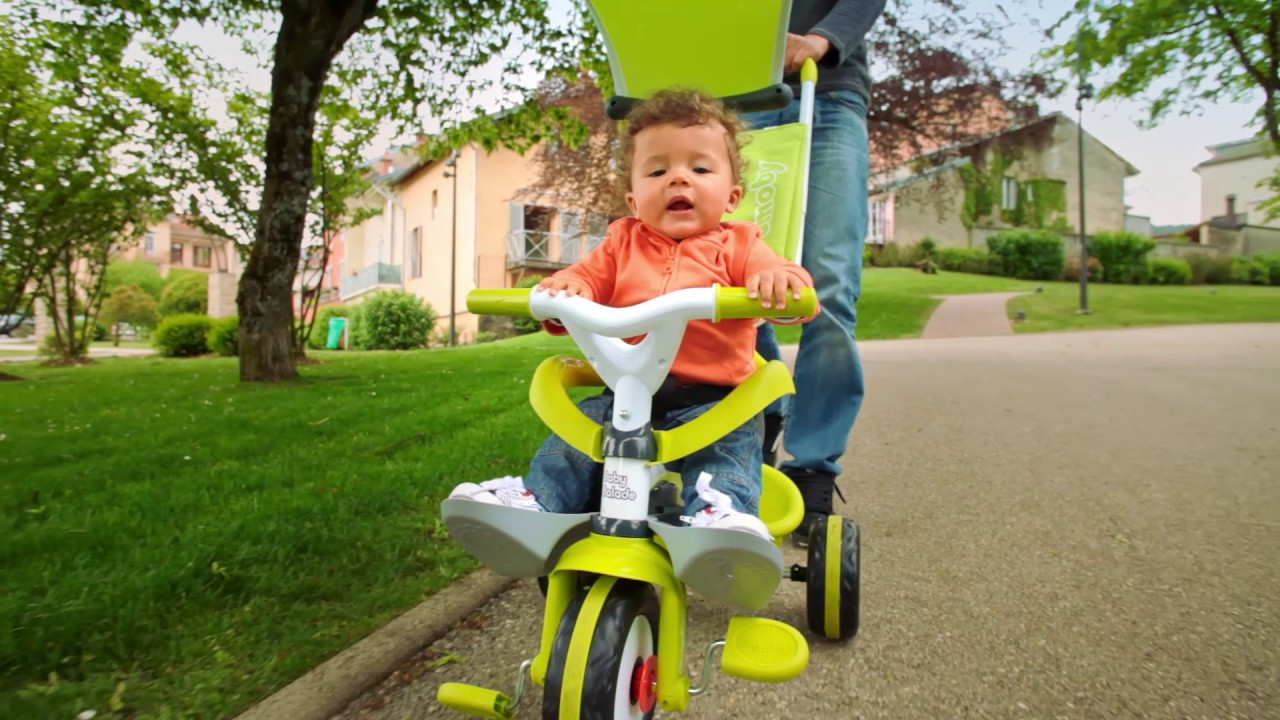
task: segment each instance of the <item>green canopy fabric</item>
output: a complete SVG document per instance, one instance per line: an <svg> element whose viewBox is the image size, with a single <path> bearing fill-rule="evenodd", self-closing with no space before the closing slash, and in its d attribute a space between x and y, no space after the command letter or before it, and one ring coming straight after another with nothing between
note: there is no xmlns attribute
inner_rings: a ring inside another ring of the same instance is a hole
<svg viewBox="0 0 1280 720"><path fill-rule="evenodd" d="M617 95L645 99L661 89L674 86L695 87L720 98L746 94L781 82L785 43L791 0L591 0L590 5L596 23L602 31Z"/></svg>
<svg viewBox="0 0 1280 720"><path fill-rule="evenodd" d="M747 142L742 151L746 162L743 181L744 195L735 212L725 216L726 220L752 221L761 227L764 239L778 254L798 262L803 227L804 201L803 190L807 182L808 144L808 128L798 123L751 131L744 136Z"/></svg>

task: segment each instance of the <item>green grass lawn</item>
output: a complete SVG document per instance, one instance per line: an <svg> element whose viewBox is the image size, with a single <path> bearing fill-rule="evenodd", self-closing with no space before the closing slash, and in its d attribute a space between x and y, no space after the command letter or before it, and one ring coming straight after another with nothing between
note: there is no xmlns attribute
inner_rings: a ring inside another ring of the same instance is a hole
<svg viewBox="0 0 1280 720"><path fill-rule="evenodd" d="M525 388L536 363L570 343L540 335L492 345L408 353L320 354L326 364L304 367L302 381L274 386L240 385L235 359L107 359L87 367L45 368L23 362L2 367L26 380L0 383L0 595L0 718L70 718L90 707L105 717L115 694L128 717L221 718L233 715L356 641L474 566L438 524L438 503L457 482L525 472L530 454L547 432L526 404Z"/></svg>
<svg viewBox="0 0 1280 720"><path fill-rule="evenodd" d="M1030 283L1041 286L1044 292L1013 298L1007 306L1011 318L1019 309L1025 311L1027 320L1013 324L1016 332L1030 332L1204 323L1241 322L1280 322L1280 288L1244 286L1143 286L1090 284L1088 288L1090 315L1079 315L1079 284L1064 282Z"/></svg>
<svg viewBox="0 0 1280 720"><path fill-rule="evenodd" d="M893 339L918 337L932 312L941 301L931 296L938 295L1026 290L1034 288L1033 283L1001 277L942 272L931 276L909 268L869 268L863 271L863 291L857 306L858 324L856 334L859 340ZM774 326L779 342L784 344L799 342L801 326Z"/></svg>

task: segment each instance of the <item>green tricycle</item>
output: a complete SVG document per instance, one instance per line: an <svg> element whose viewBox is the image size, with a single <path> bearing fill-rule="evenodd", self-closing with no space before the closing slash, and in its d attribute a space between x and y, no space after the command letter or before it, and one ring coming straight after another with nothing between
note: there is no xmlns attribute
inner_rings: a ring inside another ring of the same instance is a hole
<svg viewBox="0 0 1280 720"><path fill-rule="evenodd" d="M541 513L463 499L446 499L440 507L447 530L465 549L500 576L543 579L546 594L538 655L521 663L513 695L459 683L441 684L437 698L443 705L480 718L512 718L530 680L543 687L543 719L650 719L656 709L687 711L691 697L708 690L718 649L723 673L759 682L782 682L800 675L809 663L806 637L788 624L762 617L732 616L723 637L705 648L699 683L694 685L686 666L687 591L752 612L765 608L783 579L806 583L807 628L829 640L847 640L857 634L859 619L859 532L856 522L833 514L810 527L807 565L784 566L780 543L801 524L805 512L799 490L785 474L763 465L760 514L774 542L741 530L688 527L679 520L679 477L665 466L709 445L795 389L785 364L757 358L757 371L709 411L679 428L655 431L650 421L653 396L666 378L689 321L809 315L817 302L812 289L784 310L764 308L742 288L717 287L681 289L630 307L612 308L582 298L525 289L477 289L467 296L471 313L558 319L584 356L556 356L540 363L528 392L534 412L557 436L604 465L599 511L576 514ZM610 115L620 119L634 102L672 83L676 69L655 39L682 43L679 74L685 85L700 86L740 109L779 107L792 101L781 70L790 0L592 0L592 10L605 38L618 95L607 102ZM744 200L728 219L752 220L761 226L766 241L786 257L800 257L816 66L809 60L802 70L800 123L751 132ZM602 426L584 415L569 397L568 388L606 385L615 393L611 420ZM728 13L734 16L735 35L702 37ZM643 336L634 346L621 339Z"/></svg>

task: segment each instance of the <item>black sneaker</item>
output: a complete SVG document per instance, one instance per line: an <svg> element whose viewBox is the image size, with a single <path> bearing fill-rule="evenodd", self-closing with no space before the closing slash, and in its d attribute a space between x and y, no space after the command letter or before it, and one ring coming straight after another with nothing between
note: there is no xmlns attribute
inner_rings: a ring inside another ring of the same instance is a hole
<svg viewBox="0 0 1280 720"><path fill-rule="evenodd" d="M823 521L833 513L833 494L838 495L845 501L835 482L835 474L809 469L795 469L789 468L783 471L796 485L804 501L805 513L801 524L792 534L793 542L799 547L808 547L809 532L816 521Z"/></svg>

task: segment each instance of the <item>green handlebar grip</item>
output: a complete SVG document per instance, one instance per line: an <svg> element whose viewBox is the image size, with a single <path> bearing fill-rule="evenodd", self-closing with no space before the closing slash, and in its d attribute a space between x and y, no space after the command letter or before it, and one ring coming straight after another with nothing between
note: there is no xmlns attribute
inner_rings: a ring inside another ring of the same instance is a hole
<svg viewBox="0 0 1280 720"><path fill-rule="evenodd" d="M807 317L813 314L817 304L816 292L811 288L802 289L800 299L788 297L784 308L766 308L762 306L760 298L750 298L746 289L739 287L718 287L716 298L716 320L731 319L781 317Z"/></svg>
<svg viewBox="0 0 1280 720"><path fill-rule="evenodd" d="M801 82L816 82L818 78L818 72L816 64L811 58L807 58L802 65L800 73Z"/></svg>
<svg viewBox="0 0 1280 720"><path fill-rule="evenodd" d="M529 302L530 288L503 288L501 289L476 289L469 292L467 296L467 308L471 313L489 315L530 316Z"/></svg>

